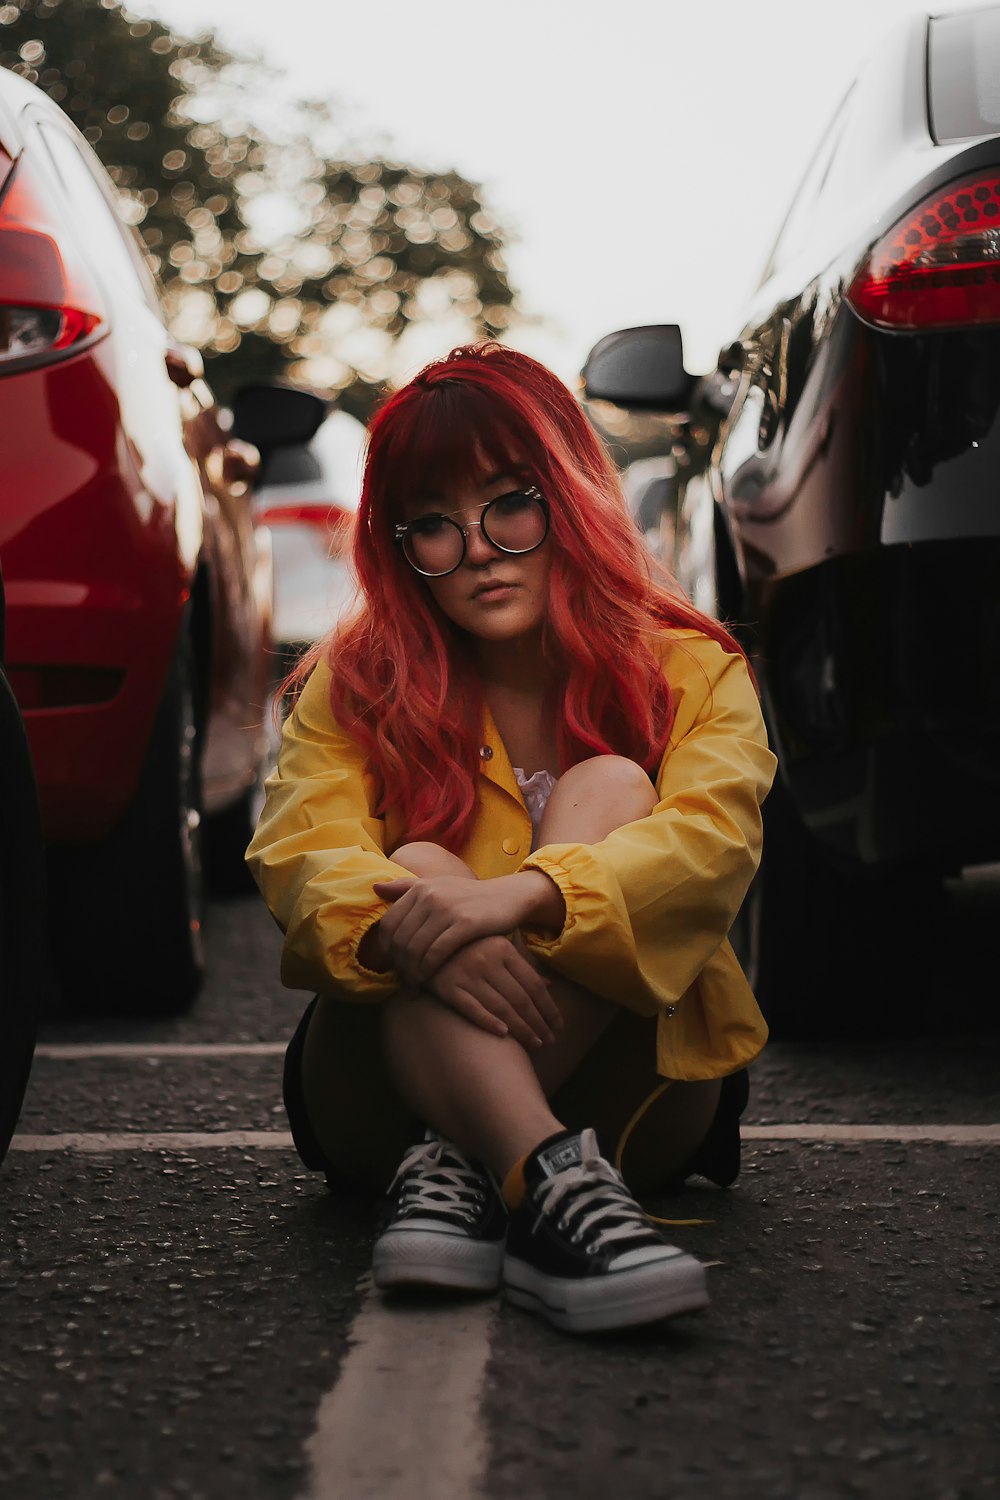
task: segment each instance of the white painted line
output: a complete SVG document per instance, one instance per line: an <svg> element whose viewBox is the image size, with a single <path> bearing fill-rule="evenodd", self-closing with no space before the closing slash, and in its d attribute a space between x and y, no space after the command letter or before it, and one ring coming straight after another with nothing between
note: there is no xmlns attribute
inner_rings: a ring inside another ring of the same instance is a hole
<svg viewBox="0 0 1000 1500"><path fill-rule="evenodd" d="M9 1149L36 1152L76 1151L86 1153L110 1152L250 1148L269 1150L292 1150L291 1134L285 1131L238 1130L234 1131L92 1132L76 1132L52 1134L15 1134ZM937 1125L776 1124L763 1126L743 1125L741 1132L745 1141L837 1142L940 1143L961 1146L1000 1146L1000 1124L964 1125L951 1124Z"/></svg>
<svg viewBox="0 0 1000 1500"><path fill-rule="evenodd" d="M93 1044L39 1044L35 1046L34 1058L62 1061L114 1058L203 1058L241 1056L280 1056L286 1050L287 1042L273 1043L115 1043Z"/></svg>
<svg viewBox="0 0 1000 1500"><path fill-rule="evenodd" d="M741 1125L741 1134L744 1140L781 1140L800 1141L917 1143L932 1142L960 1145L1000 1145L1000 1124L976 1125L949 1124L933 1125L802 1124Z"/></svg>
<svg viewBox="0 0 1000 1500"><path fill-rule="evenodd" d="M479 1409L496 1312L493 1302L450 1302L444 1305L387 1303L371 1288L348 1335L351 1346L336 1384L319 1405L315 1432L307 1444L312 1476L301 1500L478 1500L488 1451Z"/></svg>
<svg viewBox="0 0 1000 1500"><path fill-rule="evenodd" d="M70 1151L86 1153L154 1151L247 1148L270 1150L293 1150L291 1134L284 1131L235 1130L191 1132L169 1131L149 1133L139 1132L83 1132L52 1134L15 1134L10 1144L10 1151L47 1152Z"/></svg>

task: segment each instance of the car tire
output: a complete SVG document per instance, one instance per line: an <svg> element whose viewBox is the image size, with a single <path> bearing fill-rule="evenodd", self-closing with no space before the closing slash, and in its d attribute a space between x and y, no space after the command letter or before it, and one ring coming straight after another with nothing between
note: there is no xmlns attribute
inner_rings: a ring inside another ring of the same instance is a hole
<svg viewBox="0 0 1000 1500"><path fill-rule="evenodd" d="M764 807L764 851L760 867L731 933L733 943L775 1040L880 1039L919 1029L927 1018L928 990L927 983L928 935L942 930L941 887L938 880L912 872L858 874L842 872L821 854L801 822L779 776ZM914 942L914 931L923 934L922 942Z"/></svg>
<svg viewBox="0 0 1000 1500"><path fill-rule="evenodd" d="M0 743L3 747L5 794L0 810L0 1163L5 1157L20 1114L32 1063L41 1004L49 981L45 934L45 862L33 764L18 707L5 675L0 672Z"/></svg>
<svg viewBox="0 0 1000 1500"><path fill-rule="evenodd" d="M233 805L206 819L204 844L205 876L206 887L214 895L225 897L242 896L257 890L245 860L245 852L253 834L258 812L259 787L256 782Z"/></svg>
<svg viewBox="0 0 1000 1500"><path fill-rule="evenodd" d="M202 987L205 961L204 944L205 899L202 866L201 729L197 707L200 700L190 634L182 628L136 795L115 832L101 846L59 851L53 858L53 948L66 1008L137 1014L177 1014L188 1010Z"/></svg>

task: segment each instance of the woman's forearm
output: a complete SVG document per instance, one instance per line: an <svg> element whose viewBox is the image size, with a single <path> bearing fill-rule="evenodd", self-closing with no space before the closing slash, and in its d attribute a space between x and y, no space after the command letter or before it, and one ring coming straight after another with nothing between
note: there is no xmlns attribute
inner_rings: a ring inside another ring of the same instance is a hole
<svg viewBox="0 0 1000 1500"><path fill-rule="evenodd" d="M518 883L518 899L524 910L518 924L557 931L562 929L566 916L565 901L559 888L549 876L540 870L527 870L500 879Z"/></svg>

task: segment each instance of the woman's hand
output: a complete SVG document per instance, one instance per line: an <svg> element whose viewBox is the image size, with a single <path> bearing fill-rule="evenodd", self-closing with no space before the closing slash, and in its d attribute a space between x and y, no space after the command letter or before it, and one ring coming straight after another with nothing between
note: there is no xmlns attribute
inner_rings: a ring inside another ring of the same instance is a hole
<svg viewBox="0 0 1000 1500"><path fill-rule="evenodd" d="M546 980L508 938L494 935L479 939L465 946L444 963L425 988L436 998L475 1025L498 1036L510 1035L530 1052L553 1040L563 1025L562 1013L551 995Z"/></svg>
<svg viewBox="0 0 1000 1500"><path fill-rule="evenodd" d="M559 927L564 919L565 907L557 885L540 871L530 870L486 881L446 875L423 879L402 879L375 883L375 892L393 905L378 923L380 947L392 965L411 983L426 984L458 950L483 937L508 934L529 920Z"/></svg>

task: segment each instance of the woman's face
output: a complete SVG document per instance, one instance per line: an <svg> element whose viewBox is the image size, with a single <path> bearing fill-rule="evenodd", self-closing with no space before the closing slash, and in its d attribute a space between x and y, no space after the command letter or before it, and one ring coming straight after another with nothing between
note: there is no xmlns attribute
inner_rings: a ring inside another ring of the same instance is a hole
<svg viewBox="0 0 1000 1500"><path fill-rule="evenodd" d="M492 545L479 524L484 507L493 499L524 488L526 482L511 473L488 473L484 476L445 487L442 492L411 501L405 506L404 521L442 513L466 528L465 556L457 569L444 576L423 579L442 612L458 627L481 641L507 642L538 635L548 610L548 584L551 561L551 539L547 537L534 551L520 554L507 553Z"/></svg>

